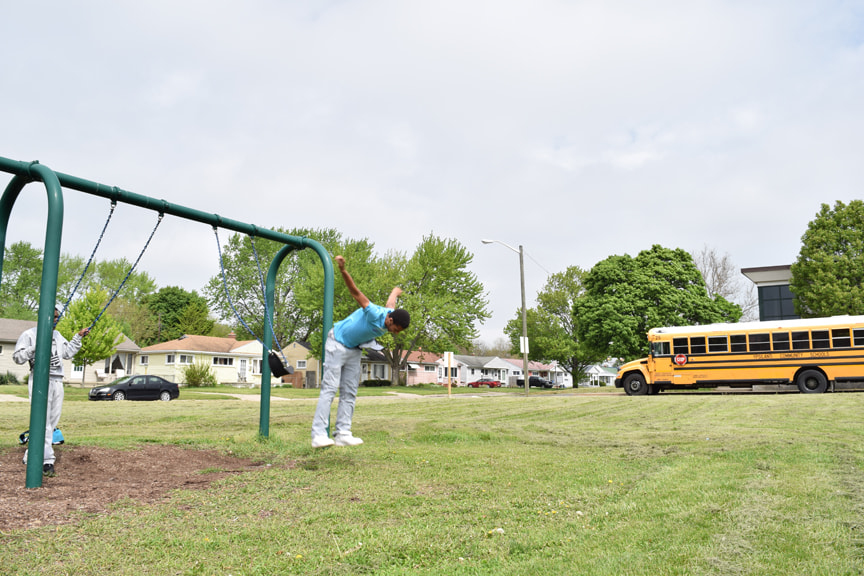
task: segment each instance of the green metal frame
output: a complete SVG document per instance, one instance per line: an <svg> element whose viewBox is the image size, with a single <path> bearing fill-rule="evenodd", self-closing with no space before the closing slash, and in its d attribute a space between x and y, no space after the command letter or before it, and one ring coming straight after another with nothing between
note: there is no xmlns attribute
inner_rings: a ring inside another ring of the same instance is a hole
<svg viewBox="0 0 864 576"><path fill-rule="evenodd" d="M8 224L12 208L24 186L34 181L40 181L45 185L48 197L48 211L37 324L36 357L33 376L29 442L31 446L43 446L45 433L50 355L53 326L53 311L56 296L63 222L63 200L62 187L155 211L286 244L271 261L265 285L268 319L272 325L273 303L276 273L285 257L295 249L312 248L320 258L324 271L323 317L321 358L323 363L326 337L332 327L334 280L332 260L324 247L315 240L285 234L211 214L53 171L38 162L23 162L0 157L0 170L14 175L0 199L0 281L2 281L2 270ZM270 387L270 369L268 361L268 350L272 344L271 334L265 334L262 369L259 433L261 437L269 437ZM42 469L44 456L41 450L34 450L28 459L26 477L26 488L40 487L42 483Z"/></svg>

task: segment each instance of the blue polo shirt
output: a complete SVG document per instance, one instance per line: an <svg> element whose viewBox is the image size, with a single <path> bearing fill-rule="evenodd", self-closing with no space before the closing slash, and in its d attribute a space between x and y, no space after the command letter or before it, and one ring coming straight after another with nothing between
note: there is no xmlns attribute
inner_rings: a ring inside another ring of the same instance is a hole
<svg viewBox="0 0 864 576"><path fill-rule="evenodd" d="M387 315L393 310L370 302L366 308L358 309L346 318L336 323L333 328L334 338L348 348L355 348L363 343L374 339L388 331L384 326Z"/></svg>

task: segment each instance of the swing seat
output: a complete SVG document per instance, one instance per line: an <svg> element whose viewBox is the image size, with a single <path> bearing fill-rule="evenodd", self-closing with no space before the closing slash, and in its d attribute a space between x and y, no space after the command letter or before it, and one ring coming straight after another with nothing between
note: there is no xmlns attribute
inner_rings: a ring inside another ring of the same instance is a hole
<svg viewBox="0 0 864 576"><path fill-rule="evenodd" d="M292 366L284 364L276 354L272 351L271 351L268 358L268 362L272 375L280 378L286 375L293 374L294 370Z"/></svg>

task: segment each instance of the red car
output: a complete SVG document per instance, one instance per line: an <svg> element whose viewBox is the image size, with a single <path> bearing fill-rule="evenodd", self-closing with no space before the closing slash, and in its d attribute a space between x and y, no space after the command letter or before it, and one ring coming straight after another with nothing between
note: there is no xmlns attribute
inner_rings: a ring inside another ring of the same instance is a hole
<svg viewBox="0 0 864 576"><path fill-rule="evenodd" d="M468 386L478 388L481 386L487 386L491 388L497 387L501 387L501 382L493 379L484 377L476 381L468 383Z"/></svg>

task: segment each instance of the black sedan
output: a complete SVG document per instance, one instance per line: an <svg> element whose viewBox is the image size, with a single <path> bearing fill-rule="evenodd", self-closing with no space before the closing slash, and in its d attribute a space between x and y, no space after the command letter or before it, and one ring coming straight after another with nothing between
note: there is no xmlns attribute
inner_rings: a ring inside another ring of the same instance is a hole
<svg viewBox="0 0 864 576"><path fill-rule="evenodd" d="M158 376L148 375L134 375L120 378L108 385L94 387L89 391L89 400L156 400L169 401L179 397L179 390L178 385Z"/></svg>

